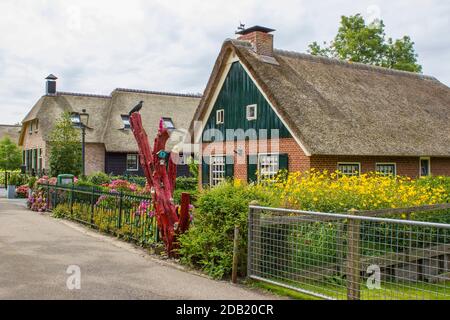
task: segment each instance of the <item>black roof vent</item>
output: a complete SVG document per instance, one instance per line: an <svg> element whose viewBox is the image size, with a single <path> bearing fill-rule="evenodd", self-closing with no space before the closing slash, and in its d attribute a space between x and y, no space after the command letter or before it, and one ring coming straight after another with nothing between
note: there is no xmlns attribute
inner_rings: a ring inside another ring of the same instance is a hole
<svg viewBox="0 0 450 320"><path fill-rule="evenodd" d="M245 35L254 32L259 32L268 33L276 31L275 29L267 28L268 27L258 26L258 25L248 28L246 28L245 30L244 25L241 24L238 31L237 31L234 33L241 35Z"/></svg>
<svg viewBox="0 0 450 320"><path fill-rule="evenodd" d="M44 79L49 80L57 80L58 79L55 75L51 74L49 75Z"/></svg>

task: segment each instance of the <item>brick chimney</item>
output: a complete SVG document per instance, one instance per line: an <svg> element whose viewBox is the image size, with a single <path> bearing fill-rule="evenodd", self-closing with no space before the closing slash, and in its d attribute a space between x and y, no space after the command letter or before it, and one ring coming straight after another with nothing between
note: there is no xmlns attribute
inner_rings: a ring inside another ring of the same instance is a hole
<svg viewBox="0 0 450 320"><path fill-rule="evenodd" d="M56 95L56 81L58 78L52 74L50 74L45 78L46 82L46 90L45 94L48 95Z"/></svg>
<svg viewBox="0 0 450 320"><path fill-rule="evenodd" d="M246 29L242 27L235 33L239 35L238 40L247 41L251 43L254 51L260 55L273 57L273 35L270 33L276 30L260 26L254 26Z"/></svg>

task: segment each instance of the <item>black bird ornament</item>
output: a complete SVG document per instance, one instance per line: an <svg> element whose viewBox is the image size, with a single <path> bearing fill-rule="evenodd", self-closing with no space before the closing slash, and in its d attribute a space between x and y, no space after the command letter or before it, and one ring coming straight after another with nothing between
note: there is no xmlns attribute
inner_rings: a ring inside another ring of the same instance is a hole
<svg viewBox="0 0 450 320"><path fill-rule="evenodd" d="M130 117L132 113L139 112L143 106L143 101L141 101L134 107L133 108L129 113L129 115Z"/></svg>

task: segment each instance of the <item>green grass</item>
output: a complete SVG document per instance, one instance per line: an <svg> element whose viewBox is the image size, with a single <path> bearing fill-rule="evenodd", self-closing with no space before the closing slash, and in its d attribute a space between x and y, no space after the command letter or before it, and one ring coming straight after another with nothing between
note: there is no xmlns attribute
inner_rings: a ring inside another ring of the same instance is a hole
<svg viewBox="0 0 450 320"><path fill-rule="evenodd" d="M450 280L444 283L433 284L419 282L419 283L406 282L404 283L381 283L381 289L368 289L365 283L361 283L361 300L450 300ZM346 299L346 290L345 286L328 283L304 284L290 283L285 284L331 297L337 299ZM251 285L268 291L275 294L301 300L316 300L320 298L268 283L256 281L251 281Z"/></svg>

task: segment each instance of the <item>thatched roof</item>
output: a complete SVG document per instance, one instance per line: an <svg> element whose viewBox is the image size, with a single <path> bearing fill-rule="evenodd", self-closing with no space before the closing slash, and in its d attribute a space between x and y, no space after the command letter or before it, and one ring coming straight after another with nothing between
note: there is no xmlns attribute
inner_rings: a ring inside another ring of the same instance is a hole
<svg viewBox="0 0 450 320"><path fill-rule="evenodd" d="M19 138L21 127L20 125L12 125L0 124L0 140L1 140L7 136L15 143L17 144Z"/></svg>
<svg viewBox="0 0 450 320"><path fill-rule="evenodd" d="M103 139L105 144L106 150L113 152L133 152L138 150L133 134L130 130L123 130L124 126L120 115L126 115L139 101L143 100L143 108L139 111L143 120L143 124L152 145L158 129L160 117L171 117L176 128L187 131L189 124L198 105L200 100L200 96L187 94L179 94L119 88L113 91L112 96L111 109Z"/></svg>
<svg viewBox="0 0 450 320"><path fill-rule="evenodd" d="M89 115L88 128L86 131L86 142L93 143L100 142L104 133L106 120L108 116L109 107L111 99L111 96L63 92L59 92L55 95L46 95L40 98L34 106L22 121L23 126L30 121L37 119L39 120L39 130L44 140L48 140L50 133L56 122L63 112L81 112L84 108ZM23 130L19 143L23 144L23 136L26 130Z"/></svg>
<svg viewBox="0 0 450 320"><path fill-rule="evenodd" d="M88 129L86 131L86 143L104 143L107 152L137 152L138 150L133 134L130 130L123 130L124 126L121 116L128 113L134 105L141 100L144 101L144 106L140 112L151 143L157 131L160 117L171 117L176 127L187 129L189 123L200 100L200 95L181 94L119 88L114 90L110 95L101 95L65 92L59 92L55 95L46 95L40 98L21 123L24 125L32 120L39 119L39 128L44 140L48 140L51 131L55 123L63 112L81 112L84 108L89 115ZM23 143L23 134L19 142Z"/></svg>
<svg viewBox="0 0 450 320"><path fill-rule="evenodd" d="M264 58L255 54L247 42L232 40L226 40L223 46L194 119L202 119L224 66L224 62L233 51L258 84L309 154L337 155L450 156L450 89L435 78L412 73L393 70L280 50L274 50L274 60Z"/></svg>

